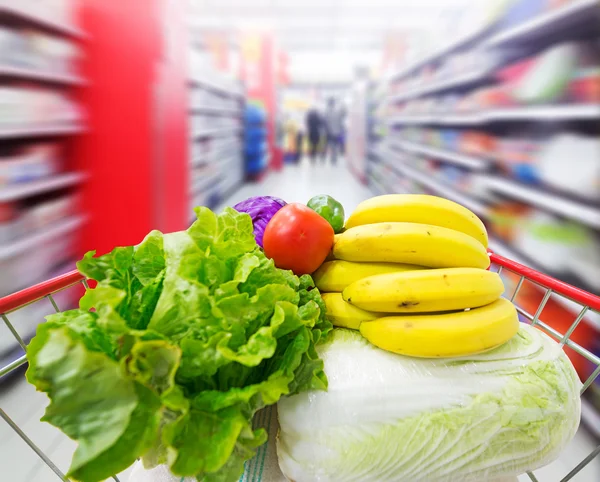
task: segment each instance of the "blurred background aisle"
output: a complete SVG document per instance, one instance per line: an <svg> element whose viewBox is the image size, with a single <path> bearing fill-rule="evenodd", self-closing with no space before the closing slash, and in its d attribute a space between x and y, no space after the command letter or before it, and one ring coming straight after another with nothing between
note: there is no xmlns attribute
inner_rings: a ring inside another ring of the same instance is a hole
<svg viewBox="0 0 600 482"><path fill-rule="evenodd" d="M76 260L92 248L103 254L117 245L137 244L151 228L169 232L186 228L194 218L193 206L202 205L220 209L252 195L273 195L304 203L314 194L329 193L343 203L348 213L362 200L375 194L415 192L441 195L466 205L485 221L494 251L600 296L600 2L596 0L369 0L127 0L0 0L0 297L73 269ZM56 450L60 464L66 465L73 447L48 426L38 423L44 402L21 380L0 376L0 407L15 414L35 440ZM600 439L600 376L583 398L581 433L563 459L542 473L548 481L560 480ZM12 432L0 422L1 443L0 468L17 459L6 481L54 481L52 473L4 435ZM563 334L578 314L575 304L552 293L540 318ZM46 299L8 316L26 342L52 306ZM570 338L600 357L600 314L589 311ZM0 367L24 355L5 324L0 322ZM524 282L516 301L533 314L545 294L535 284ZM566 350L583 380L600 369L570 348ZM600 460L573 480L584 482L600 480ZM73 305L80 293L65 291L55 298L62 310ZM514 290L520 280L506 276L507 289Z"/></svg>

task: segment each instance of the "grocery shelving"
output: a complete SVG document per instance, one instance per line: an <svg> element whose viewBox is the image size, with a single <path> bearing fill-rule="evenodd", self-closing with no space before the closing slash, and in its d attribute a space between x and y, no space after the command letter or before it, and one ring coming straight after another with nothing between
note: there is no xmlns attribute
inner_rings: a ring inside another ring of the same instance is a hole
<svg viewBox="0 0 600 482"><path fill-rule="evenodd" d="M456 152L431 147L410 142L398 140L394 140L390 145L408 152L429 156L455 164L473 169L474 170L486 170L490 163L484 159Z"/></svg>
<svg viewBox="0 0 600 482"><path fill-rule="evenodd" d="M243 85L225 73L218 71L207 58L201 45L196 44L189 50L190 72L188 77L189 91L189 135L191 143L189 197L189 212L193 213L193 208L200 205L214 207L227 195L243 181L243 165L242 142L245 96ZM195 220L195 215L191 214L190 221Z"/></svg>
<svg viewBox="0 0 600 482"><path fill-rule="evenodd" d="M216 129L199 130L191 134L192 138L203 138L210 137L214 138L219 137L226 137L238 135L242 130L239 128L214 128Z"/></svg>
<svg viewBox="0 0 600 482"><path fill-rule="evenodd" d="M38 6L32 2L11 2L10 0L0 2L0 16L10 17L43 29L50 30L54 33L82 40L89 39L88 35L82 30L75 26L54 18Z"/></svg>
<svg viewBox="0 0 600 482"><path fill-rule="evenodd" d="M557 122L562 121L600 121L600 106L596 105L574 104L567 104L563 105L550 105L496 109L482 115L489 121L511 121L528 120Z"/></svg>
<svg viewBox="0 0 600 482"><path fill-rule="evenodd" d="M495 122L512 122L525 120L554 122L565 121L600 121L600 106L594 105L582 105L572 104L566 105L531 106L498 109L469 113L461 113L451 114L443 113L403 115L390 116L387 123L394 126L403 125L480 125Z"/></svg>
<svg viewBox="0 0 600 482"><path fill-rule="evenodd" d="M52 176L47 178L0 187L0 202L4 202L11 201L60 189L76 185L84 181L87 176L83 173L68 173Z"/></svg>
<svg viewBox="0 0 600 482"><path fill-rule="evenodd" d="M484 216L488 213L486 206L482 203L447 186L443 183L435 179L431 175L409 165L396 155L393 154L388 157L394 160L389 166L403 175L433 190L443 196L467 207L477 214Z"/></svg>
<svg viewBox="0 0 600 482"><path fill-rule="evenodd" d="M420 86L398 94L394 94L387 98L387 102L399 102L418 97L436 93L453 88L467 85L484 80L489 76L489 70L485 69L476 70L455 76L448 79L435 81L429 85Z"/></svg>
<svg viewBox="0 0 600 482"><path fill-rule="evenodd" d="M81 123L71 122L66 122L50 123L40 123L25 125L0 125L0 140L19 138L30 138L54 136L62 136L78 134L85 132L88 128Z"/></svg>
<svg viewBox="0 0 600 482"><path fill-rule="evenodd" d="M50 72L42 71L28 67L13 66L0 64L0 77L7 77L51 83L69 85L86 85L87 81L83 78L75 74L55 72Z"/></svg>
<svg viewBox="0 0 600 482"><path fill-rule="evenodd" d="M204 87L222 94L242 99L244 98L244 91L238 86L233 85L233 84L224 80L219 81L206 76L196 75L192 75L189 82L193 85Z"/></svg>
<svg viewBox="0 0 600 482"><path fill-rule="evenodd" d="M88 81L78 73L78 62L82 57L88 36L74 24L76 5L72 1L0 0L0 89L3 97L0 124L0 167L2 182L0 186L0 204L5 209L0 224L3 235L0 244L0 296L50 278L57 273L57 266L69 261L70 270L81 253L78 234L88 218L79 205L80 184L87 179L83 160L75 158L78 149L73 141L79 135L87 131L86 114L73 93L76 88L87 85ZM19 327L25 339L32 335L46 312L26 319ZM0 356L21 349L15 342L6 340Z"/></svg>
<svg viewBox="0 0 600 482"><path fill-rule="evenodd" d="M581 201L573 200L567 197L561 196L551 192L541 190L531 186L522 184L507 178L499 177L487 177L481 180L487 184L490 189L506 195L510 197L518 199L568 218L578 221L594 228L600 228L600 207Z"/></svg>
<svg viewBox="0 0 600 482"><path fill-rule="evenodd" d="M597 0L576 0L569 2L565 2L565 5L545 13L539 16L507 30L501 31L494 35L486 41L486 46L491 47L505 46L527 42L532 42L556 33L561 31L570 30L584 24L592 23L600 19Z"/></svg>
<svg viewBox="0 0 600 482"><path fill-rule="evenodd" d="M481 37L487 30L491 29L491 25L480 27L462 34L452 41L448 42L444 42L443 46L424 56L420 59L395 73L391 76L391 80L395 81L406 77L428 64L436 61L464 47L470 43L475 41Z"/></svg>
<svg viewBox="0 0 600 482"><path fill-rule="evenodd" d="M190 108L190 111L196 113L219 114L224 114L228 115L241 116L242 114L241 110L238 108L216 107L199 105L195 105Z"/></svg>
<svg viewBox="0 0 600 482"><path fill-rule="evenodd" d="M47 242L72 232L84 224L86 218L83 216L73 216L46 227L41 231L23 237L5 245L0 245L0 261L17 255L26 253L31 250L42 246Z"/></svg>

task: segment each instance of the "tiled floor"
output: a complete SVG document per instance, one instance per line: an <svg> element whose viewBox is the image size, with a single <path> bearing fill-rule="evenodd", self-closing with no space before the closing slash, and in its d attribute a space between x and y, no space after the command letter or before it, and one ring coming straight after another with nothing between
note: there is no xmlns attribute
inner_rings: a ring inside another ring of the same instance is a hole
<svg viewBox="0 0 600 482"><path fill-rule="evenodd" d="M372 196L367 188L359 184L343 165L333 166L311 166L306 162L300 165L288 167L281 172L270 175L263 182L245 185L223 205L231 205L252 195L272 195L281 197L288 201L306 202L315 194L328 193L342 202L348 213L362 200ZM48 424L39 422L47 402L46 396L37 392L24 381L23 372L18 372L10 381L0 384L0 406L49 457L61 470L66 471L75 444ZM0 482L53 482L59 479L13 431L0 419ZM583 429L576 437L557 461L537 473L540 482L557 482L567 473L598 444ZM600 456L572 480L576 482L600 482ZM127 481L128 472L119 475L121 481Z"/></svg>

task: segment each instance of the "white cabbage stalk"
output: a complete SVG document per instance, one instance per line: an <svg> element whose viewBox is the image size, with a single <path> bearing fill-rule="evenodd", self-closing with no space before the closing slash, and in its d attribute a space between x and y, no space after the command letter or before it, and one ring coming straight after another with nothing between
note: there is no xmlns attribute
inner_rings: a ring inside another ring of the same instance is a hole
<svg viewBox="0 0 600 482"><path fill-rule="evenodd" d="M279 400L278 408L280 431L277 448L280 467L289 479L296 482L348 482L355 481L448 482L491 481L536 469L553 461L575 434L580 420L580 381L571 363L557 343L535 328L523 324L518 334L502 347L483 354L453 359L417 359L385 352L368 343L358 332L336 329L330 342L319 348L329 382L328 392L314 391Z"/></svg>

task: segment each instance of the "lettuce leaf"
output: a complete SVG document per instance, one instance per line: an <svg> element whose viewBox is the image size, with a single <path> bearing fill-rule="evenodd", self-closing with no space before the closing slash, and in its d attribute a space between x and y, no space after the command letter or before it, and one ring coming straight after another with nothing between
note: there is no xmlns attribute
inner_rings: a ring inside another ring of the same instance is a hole
<svg viewBox="0 0 600 482"><path fill-rule="evenodd" d="M112 252L96 258L91 251L77 264L80 271L98 284L83 295L79 309L50 315L29 346L27 379L52 400L43 418L79 442L68 475L85 482L103 480L141 458L147 467L167 462L174 474L209 481L238 480L245 462L268 437L263 430L253 430L251 421L255 412L285 396L311 389L327 389L327 380L316 347L331 330L319 292L309 276L297 277L291 272L277 269L255 244L250 216L228 209L218 216L205 208L197 208L198 219L187 231L165 234L153 230L139 246L115 248Z"/></svg>

